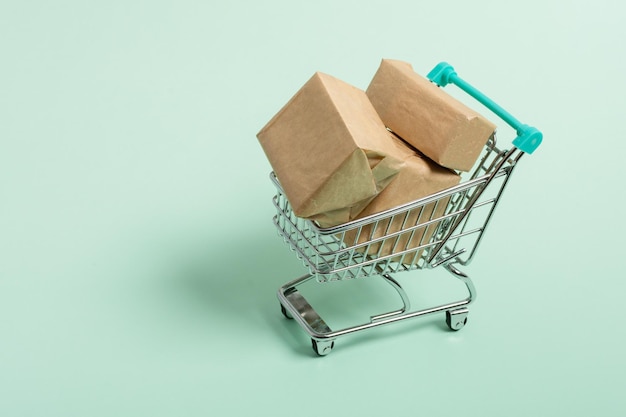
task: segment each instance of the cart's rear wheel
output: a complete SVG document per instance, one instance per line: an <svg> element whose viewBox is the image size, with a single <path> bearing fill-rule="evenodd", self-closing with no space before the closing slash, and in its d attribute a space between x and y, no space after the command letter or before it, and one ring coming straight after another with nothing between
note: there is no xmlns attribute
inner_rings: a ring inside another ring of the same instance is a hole
<svg viewBox="0 0 626 417"><path fill-rule="evenodd" d="M322 356L328 355L332 350L334 347L334 342L333 340L327 341L318 341L314 339L311 339L312 343L313 350L315 351L317 355Z"/></svg>
<svg viewBox="0 0 626 417"><path fill-rule="evenodd" d="M449 328L454 331L457 331L461 329L465 326L467 322L467 318L469 311L467 308L462 308L455 310L450 310L446 311L446 323Z"/></svg>
<svg viewBox="0 0 626 417"><path fill-rule="evenodd" d="M293 317L291 315L284 306L285 305L280 304L282 314L288 319L293 319Z"/></svg>

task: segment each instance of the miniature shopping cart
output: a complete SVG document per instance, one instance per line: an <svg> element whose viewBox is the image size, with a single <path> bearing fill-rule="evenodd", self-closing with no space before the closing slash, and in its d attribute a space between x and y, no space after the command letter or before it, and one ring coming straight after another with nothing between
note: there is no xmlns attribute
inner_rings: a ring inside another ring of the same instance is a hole
<svg viewBox="0 0 626 417"><path fill-rule="evenodd" d="M338 337L407 319L445 312L447 325L452 330L460 330L467 323L468 307L477 297L471 278L458 268L468 264L473 258L512 172L524 153L531 153L541 144L542 134L537 129L521 123L487 97L459 77L451 66L441 62L428 75L428 79L442 87L452 82L496 114L518 133L510 149L501 149L494 134L488 141L472 171L456 186L389 210L333 227L321 228L313 221L296 217L275 175L270 176L278 191L273 200L277 213L273 220L280 235L308 269L309 273L280 287L278 294L282 312L286 317L295 319L310 336L314 350L319 356L330 353ZM314 279L320 282L344 280L368 276L379 276L396 290L401 299L402 307L393 311L372 315L368 322L333 331L298 290L299 285ZM412 310L408 295L391 274L406 271L440 267L444 268L466 285L468 298L424 309Z"/></svg>

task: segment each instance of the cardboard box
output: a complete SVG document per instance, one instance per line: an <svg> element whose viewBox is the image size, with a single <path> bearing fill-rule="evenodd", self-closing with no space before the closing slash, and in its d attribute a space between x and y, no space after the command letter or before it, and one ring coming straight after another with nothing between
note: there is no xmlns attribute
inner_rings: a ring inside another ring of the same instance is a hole
<svg viewBox="0 0 626 417"><path fill-rule="evenodd" d="M490 136L494 133L496 126L473 110L469 108L426 79L415 72L409 63L395 60L382 60L379 68L366 91L368 97L385 125L432 160L445 167L467 172L471 169Z"/></svg>
<svg viewBox="0 0 626 417"><path fill-rule="evenodd" d="M404 165L392 183L362 211L359 217L363 217L384 211L435 193L456 185L460 182L460 176L452 170L439 166L409 147L400 139L394 138L394 149L389 152L394 157L403 161ZM447 200L437 204L431 203L420 209L416 209L410 212L407 217L401 216L396 217L391 223L387 221L379 222L376 226L370 225L363 227L358 237L356 229L346 232L345 242L356 244L397 232L412 226L423 224L444 214L447 204ZM387 239L381 248L381 243L371 245L358 251L372 255L385 256L405 250L414 248L428 242L439 223L435 223L398 235L398 239ZM412 256L404 260L411 263Z"/></svg>
<svg viewBox="0 0 626 417"><path fill-rule="evenodd" d="M403 161L388 155L387 151L393 143L386 128L363 91L329 75L317 72L268 123L257 135L259 141L296 215L300 217L312 219L326 226L340 224L353 219L397 176Z"/></svg>

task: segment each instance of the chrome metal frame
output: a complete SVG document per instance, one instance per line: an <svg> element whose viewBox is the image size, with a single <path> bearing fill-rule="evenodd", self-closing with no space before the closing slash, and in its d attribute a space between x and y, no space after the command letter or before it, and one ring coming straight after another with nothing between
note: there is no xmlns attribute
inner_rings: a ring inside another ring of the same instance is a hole
<svg viewBox="0 0 626 417"><path fill-rule="evenodd" d="M314 350L320 355L329 354L337 337L407 319L445 312L448 326L453 330L461 329L467 320L468 307L476 298L476 291L470 277L456 267L468 265L473 258L513 170L523 153L514 147L506 151L498 150L495 135L487 143L473 171L458 185L426 197L380 213L330 228L319 227L315 222L297 217L293 212L275 175L270 176L278 191L273 200L277 213L273 220L279 234L308 269L309 273L280 287L278 295L282 310L287 317L295 319L311 338ZM367 276L379 276L397 291L402 305L401 309L372 315L369 322L333 331L296 288L313 279L322 282L350 279ZM443 267L466 286L468 296L464 299L412 312L408 295L401 286L390 274L439 266Z"/></svg>

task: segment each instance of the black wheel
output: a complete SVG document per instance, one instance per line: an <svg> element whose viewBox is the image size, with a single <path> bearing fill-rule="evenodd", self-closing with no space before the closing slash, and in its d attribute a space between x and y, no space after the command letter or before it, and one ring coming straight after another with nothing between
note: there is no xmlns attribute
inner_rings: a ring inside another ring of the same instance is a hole
<svg viewBox="0 0 626 417"><path fill-rule="evenodd" d="M284 306L284 305L281 304L280 307L281 307L281 311L285 318L289 319L293 319L293 318Z"/></svg>
<svg viewBox="0 0 626 417"><path fill-rule="evenodd" d="M312 347L315 352L318 356L324 356L329 354L334 347L334 341L319 341L319 342L314 339L311 339L312 343Z"/></svg>
<svg viewBox="0 0 626 417"><path fill-rule="evenodd" d="M466 325L467 321L467 311L463 314L453 314L449 311L446 311L446 323L449 329L453 331L457 331L461 329Z"/></svg>

